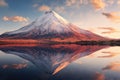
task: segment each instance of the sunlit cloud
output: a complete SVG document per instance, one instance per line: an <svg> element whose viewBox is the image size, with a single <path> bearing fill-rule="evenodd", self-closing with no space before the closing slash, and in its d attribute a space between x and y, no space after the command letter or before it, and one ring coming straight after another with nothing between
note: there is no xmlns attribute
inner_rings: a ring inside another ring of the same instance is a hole
<svg viewBox="0 0 120 80"><path fill-rule="evenodd" d="M100 73L97 72L95 75L95 80L105 80L105 78L104 74Z"/></svg>
<svg viewBox="0 0 120 80"><path fill-rule="evenodd" d="M106 13L105 12L103 13L102 14L112 21L115 22L120 23L120 12L116 12Z"/></svg>
<svg viewBox="0 0 120 80"><path fill-rule="evenodd" d="M50 7L46 5L43 5L39 7L38 10L39 11L49 11L50 9Z"/></svg>
<svg viewBox="0 0 120 80"><path fill-rule="evenodd" d="M118 0L117 3L119 6L120 4L120 0Z"/></svg>
<svg viewBox="0 0 120 80"><path fill-rule="evenodd" d="M100 33L104 34L109 34L113 33L118 32L115 28L111 27L98 27L98 29L104 30L106 30Z"/></svg>
<svg viewBox="0 0 120 80"><path fill-rule="evenodd" d="M5 2L5 0L0 0L0 6L8 6L8 3Z"/></svg>
<svg viewBox="0 0 120 80"><path fill-rule="evenodd" d="M19 22L28 22L28 18L27 18L20 16L11 16L13 17L4 16L3 19L4 21L8 21Z"/></svg>
<svg viewBox="0 0 120 80"><path fill-rule="evenodd" d="M96 10L103 9L104 9L106 5L104 1L102 0L91 0L91 2L93 6Z"/></svg>
<svg viewBox="0 0 120 80"><path fill-rule="evenodd" d="M108 65L103 68L103 70L111 70L116 71L120 71L120 62L118 61L114 62L112 62Z"/></svg>

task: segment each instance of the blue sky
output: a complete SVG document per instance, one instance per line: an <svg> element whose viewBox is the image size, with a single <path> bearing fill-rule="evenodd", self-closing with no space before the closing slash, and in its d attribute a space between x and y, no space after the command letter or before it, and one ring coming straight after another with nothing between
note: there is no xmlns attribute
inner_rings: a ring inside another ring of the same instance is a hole
<svg viewBox="0 0 120 80"><path fill-rule="evenodd" d="M0 34L4 33L5 32L15 30L20 28L28 24L34 20L38 17L42 15L45 11L50 9L55 11L63 17L69 21L77 25L82 28L90 30L101 35L111 37L120 38L118 35L120 35L120 0L0 0Z"/></svg>

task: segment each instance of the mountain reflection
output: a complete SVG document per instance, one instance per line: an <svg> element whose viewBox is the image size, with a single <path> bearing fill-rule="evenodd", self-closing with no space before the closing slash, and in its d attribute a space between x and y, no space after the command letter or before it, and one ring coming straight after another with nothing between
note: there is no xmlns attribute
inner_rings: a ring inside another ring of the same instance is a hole
<svg viewBox="0 0 120 80"><path fill-rule="evenodd" d="M5 47L1 47L0 50L1 50L6 53L11 54L13 54L21 57L31 62L39 68L39 67L41 68L45 68L46 71L50 73L55 74L64 68L72 62L80 58L81 57L83 57L92 53L100 49L105 48L102 46L83 46L77 45L71 44L73 45L44 45L40 46L42 45L36 46L25 46L23 47L19 46Z"/></svg>
<svg viewBox="0 0 120 80"><path fill-rule="evenodd" d="M88 55L94 52L103 48L105 48L105 46L84 46L72 44L68 45L61 45L63 44L59 45L39 45L31 44L33 45L28 44L30 45L8 45L0 46L0 50L8 54L16 55L24 59L29 61L35 65L39 70L41 74L43 74L46 78L45 74L49 74L54 75L56 74L66 67L71 63L76 60L80 58Z"/></svg>

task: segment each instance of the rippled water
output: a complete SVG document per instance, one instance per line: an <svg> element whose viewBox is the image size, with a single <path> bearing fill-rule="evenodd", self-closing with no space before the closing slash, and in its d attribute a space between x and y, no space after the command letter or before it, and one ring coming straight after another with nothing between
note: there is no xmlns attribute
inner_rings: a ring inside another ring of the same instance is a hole
<svg viewBox="0 0 120 80"><path fill-rule="evenodd" d="M8 45L0 46L0 80L120 80L120 47L118 46L111 47L109 46L83 46L71 44L72 45L40 45L30 44L28 45Z"/></svg>

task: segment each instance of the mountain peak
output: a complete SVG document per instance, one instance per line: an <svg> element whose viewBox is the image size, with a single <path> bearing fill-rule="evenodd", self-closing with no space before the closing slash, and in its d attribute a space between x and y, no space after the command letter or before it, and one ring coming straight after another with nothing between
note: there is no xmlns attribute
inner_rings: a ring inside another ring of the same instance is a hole
<svg viewBox="0 0 120 80"><path fill-rule="evenodd" d="M46 20L47 19L51 21L55 21L67 24L70 23L62 17L54 11L50 10L48 12L47 10L41 19L40 17L40 19L44 20L42 19Z"/></svg>
<svg viewBox="0 0 120 80"><path fill-rule="evenodd" d="M45 14L50 14L50 13L54 14L54 11L50 10L48 11L46 11Z"/></svg>

